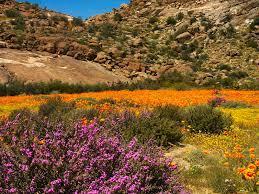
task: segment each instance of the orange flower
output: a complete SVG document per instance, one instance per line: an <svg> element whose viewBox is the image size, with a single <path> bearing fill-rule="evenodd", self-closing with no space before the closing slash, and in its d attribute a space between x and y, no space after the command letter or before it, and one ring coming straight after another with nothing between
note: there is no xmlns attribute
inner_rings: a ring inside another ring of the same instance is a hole
<svg viewBox="0 0 259 194"><path fill-rule="evenodd" d="M250 154L250 158L253 159L255 159L255 154Z"/></svg>
<svg viewBox="0 0 259 194"><path fill-rule="evenodd" d="M236 145L234 148L237 152L241 152L241 146L240 145Z"/></svg>
<svg viewBox="0 0 259 194"><path fill-rule="evenodd" d="M254 153L255 152L255 148L253 147L252 146L249 150L250 154Z"/></svg>
<svg viewBox="0 0 259 194"><path fill-rule="evenodd" d="M234 157L239 159L244 158L246 157L241 153L236 153Z"/></svg>
<svg viewBox="0 0 259 194"><path fill-rule="evenodd" d="M208 150L204 150L203 153L205 154L209 154L209 151Z"/></svg>
<svg viewBox="0 0 259 194"><path fill-rule="evenodd" d="M229 158L230 156L231 155L227 152L225 152L224 155L224 157Z"/></svg>
<svg viewBox="0 0 259 194"><path fill-rule="evenodd" d="M86 126L88 122L86 118L83 118L82 121L82 125L85 126Z"/></svg>
<svg viewBox="0 0 259 194"><path fill-rule="evenodd" d="M243 174L244 173L246 169L243 167L242 168L238 168L237 172L238 170L238 174Z"/></svg>
<svg viewBox="0 0 259 194"><path fill-rule="evenodd" d="M39 146L40 145L44 145L45 144L45 140L40 140L42 141L38 141Z"/></svg>
<svg viewBox="0 0 259 194"><path fill-rule="evenodd" d="M253 171L257 168L256 165L252 164L249 164L248 167L248 169L253 170Z"/></svg>
<svg viewBox="0 0 259 194"><path fill-rule="evenodd" d="M256 166L259 167L259 160L256 160L255 163Z"/></svg>
<svg viewBox="0 0 259 194"><path fill-rule="evenodd" d="M245 178L248 180L253 180L255 178L256 174L252 171L248 169L246 169L244 173Z"/></svg>
<svg viewBox="0 0 259 194"><path fill-rule="evenodd" d="M1 142L5 139L3 137L0 137L0 142Z"/></svg>
<svg viewBox="0 0 259 194"><path fill-rule="evenodd" d="M169 165L169 166L173 168L177 167L177 163L176 163L172 161Z"/></svg>

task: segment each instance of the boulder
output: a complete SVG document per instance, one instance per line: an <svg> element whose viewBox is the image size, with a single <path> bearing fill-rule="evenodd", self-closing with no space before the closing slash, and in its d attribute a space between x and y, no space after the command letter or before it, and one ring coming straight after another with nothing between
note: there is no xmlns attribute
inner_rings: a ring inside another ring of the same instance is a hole
<svg viewBox="0 0 259 194"><path fill-rule="evenodd" d="M0 41L0 48L6 48L7 47L7 43L2 41Z"/></svg>
<svg viewBox="0 0 259 194"><path fill-rule="evenodd" d="M181 34L176 37L176 40L181 43L185 43L184 42L191 39L192 37L192 36L189 32L185 32Z"/></svg>
<svg viewBox="0 0 259 194"><path fill-rule="evenodd" d="M97 56L97 54L95 50L91 49L89 49L89 50L86 54L87 60L93 61Z"/></svg>
<svg viewBox="0 0 259 194"><path fill-rule="evenodd" d="M137 71L135 72L140 71L141 71L141 64L137 63L129 63L127 69L131 71Z"/></svg>
<svg viewBox="0 0 259 194"><path fill-rule="evenodd" d="M50 42L48 43L47 44L43 46L43 51L50 52L48 53L53 53L53 55L56 51L55 44Z"/></svg>
<svg viewBox="0 0 259 194"><path fill-rule="evenodd" d="M103 52L99 52L94 60L95 62L100 63L104 63L111 58L105 54L107 53Z"/></svg>

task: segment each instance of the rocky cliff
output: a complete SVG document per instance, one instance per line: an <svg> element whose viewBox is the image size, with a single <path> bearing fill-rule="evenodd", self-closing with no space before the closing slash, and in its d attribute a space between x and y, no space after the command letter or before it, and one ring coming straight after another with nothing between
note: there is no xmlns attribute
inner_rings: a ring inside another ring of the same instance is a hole
<svg viewBox="0 0 259 194"><path fill-rule="evenodd" d="M106 70L130 80L136 80L150 77L154 79L164 73L176 70L192 76L195 83L204 85L224 80L226 84L233 79L237 80L235 84L241 85L257 81L259 60L258 54L259 46L259 0L132 0L129 5L124 4L118 9L114 9L113 12L93 17L85 21L66 15L43 9L31 4L5 0L1 1L0 16L0 47L4 48L51 53L58 56L66 55L75 59L85 61L93 61L103 66Z"/></svg>

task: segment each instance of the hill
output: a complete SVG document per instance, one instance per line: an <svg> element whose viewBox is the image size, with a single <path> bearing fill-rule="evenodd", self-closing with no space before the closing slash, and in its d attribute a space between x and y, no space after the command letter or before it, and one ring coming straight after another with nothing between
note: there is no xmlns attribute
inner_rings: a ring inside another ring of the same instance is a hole
<svg viewBox="0 0 259 194"><path fill-rule="evenodd" d="M93 61L99 67L101 66L114 75L121 77L125 80L137 80L147 78L155 79L166 72L179 71L198 85L221 85L225 87L238 87L242 86L253 87L258 83L259 47L259 13L258 9L259 4L258 0L182 0L132 0L129 5L124 4L118 9L114 9L113 12L93 17L85 21L63 14L40 8L36 5L25 3L19 3L12 0L2 0L0 11L0 47L5 47L9 49L43 52L56 56L66 56L83 61Z"/></svg>

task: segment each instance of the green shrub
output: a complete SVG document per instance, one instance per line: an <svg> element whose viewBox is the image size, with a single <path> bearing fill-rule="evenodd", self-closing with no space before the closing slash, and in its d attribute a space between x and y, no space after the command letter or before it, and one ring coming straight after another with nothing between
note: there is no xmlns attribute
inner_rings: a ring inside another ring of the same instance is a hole
<svg viewBox="0 0 259 194"><path fill-rule="evenodd" d="M219 134L225 130L230 128L233 122L232 117L228 115L226 115L222 112L219 110L213 108L213 107L206 105L201 105L197 106L188 108L185 115L187 123L191 126L191 132L198 133Z"/></svg>
<svg viewBox="0 0 259 194"><path fill-rule="evenodd" d="M257 43L253 38L248 38L246 41L246 45L249 47L253 48L258 49L259 45Z"/></svg>
<svg viewBox="0 0 259 194"><path fill-rule="evenodd" d="M100 34L100 38L102 39L106 39L110 37L114 37L115 35L115 26L113 24L109 23L104 23L98 26L100 27L98 27Z"/></svg>
<svg viewBox="0 0 259 194"><path fill-rule="evenodd" d="M15 9L11 8L13 9L9 9L5 11L5 15L8 17L13 18L19 17L21 15L19 11Z"/></svg>
<svg viewBox="0 0 259 194"><path fill-rule="evenodd" d="M113 18L115 22L116 21L122 21L123 19L122 15L118 13L115 13Z"/></svg>
<svg viewBox="0 0 259 194"><path fill-rule="evenodd" d="M82 18L78 17L74 17L72 23L74 26L83 26L83 22Z"/></svg>
<svg viewBox="0 0 259 194"><path fill-rule="evenodd" d="M239 79L243 78L248 77L248 73L244 71L235 71L230 73L230 77L234 78Z"/></svg>
<svg viewBox="0 0 259 194"><path fill-rule="evenodd" d="M255 30L256 29L255 26L259 26L259 17L256 17L250 25L249 27L251 30Z"/></svg>
<svg viewBox="0 0 259 194"><path fill-rule="evenodd" d="M226 64L221 64L216 67L220 70L224 70L231 71L232 69L230 65Z"/></svg>
<svg viewBox="0 0 259 194"><path fill-rule="evenodd" d="M184 18L184 14L181 12L176 15L176 20L179 21L180 21Z"/></svg>
<svg viewBox="0 0 259 194"><path fill-rule="evenodd" d="M190 24L192 24L196 22L197 21L196 17L192 16L194 17L191 17L190 22Z"/></svg>
<svg viewBox="0 0 259 194"><path fill-rule="evenodd" d="M230 24L227 28L220 30L220 35L225 37L228 38L233 38L234 37L236 33L236 29L231 25Z"/></svg>
<svg viewBox="0 0 259 194"><path fill-rule="evenodd" d="M203 16L202 18L201 16L201 21L200 21L202 26L206 27L205 28L205 31L207 31L213 27L213 25L212 21L211 21L207 18Z"/></svg>
<svg viewBox="0 0 259 194"><path fill-rule="evenodd" d="M176 25L177 21L174 19L175 18L171 16L167 18L166 23L169 25Z"/></svg>
<svg viewBox="0 0 259 194"><path fill-rule="evenodd" d="M12 22L13 25L15 25L15 29L17 30L21 30L24 31L25 27L25 22L23 16L20 16L18 17L13 21Z"/></svg>
<svg viewBox="0 0 259 194"><path fill-rule="evenodd" d="M68 22L68 18L65 16L60 16L59 19L59 21L62 21L66 23Z"/></svg>
<svg viewBox="0 0 259 194"><path fill-rule="evenodd" d="M160 20L156 17L154 16L150 18L149 21L150 24L154 24L158 22Z"/></svg>
<svg viewBox="0 0 259 194"><path fill-rule="evenodd" d="M181 123L181 122L184 118L183 117L183 112L181 108L177 106L170 105L166 105L164 106L160 106L155 108L154 111L154 115L155 113L158 117L163 118L165 118L176 122Z"/></svg>
<svg viewBox="0 0 259 194"><path fill-rule="evenodd" d="M116 118L124 118L122 119L115 119L117 124L116 128L112 128L114 126L110 126L114 131L117 131L122 134L126 141L130 141L133 137L137 138L140 143L146 143L153 139L157 145L166 147L172 144L176 144L182 141L183 135L180 130L178 124L174 121L149 112L145 112L138 116L131 112L127 111L118 117L119 116L113 116Z"/></svg>
<svg viewBox="0 0 259 194"><path fill-rule="evenodd" d="M251 107L251 106L245 103L236 101L228 101L223 103L222 102L221 107L228 108L247 108Z"/></svg>
<svg viewBox="0 0 259 194"><path fill-rule="evenodd" d="M41 105L40 104L39 111L39 115L41 115L47 117L48 117L53 114L64 114L72 110L73 109L75 109L75 104L73 103L68 102L64 102L60 97L53 97L55 98L50 98L47 102Z"/></svg>

